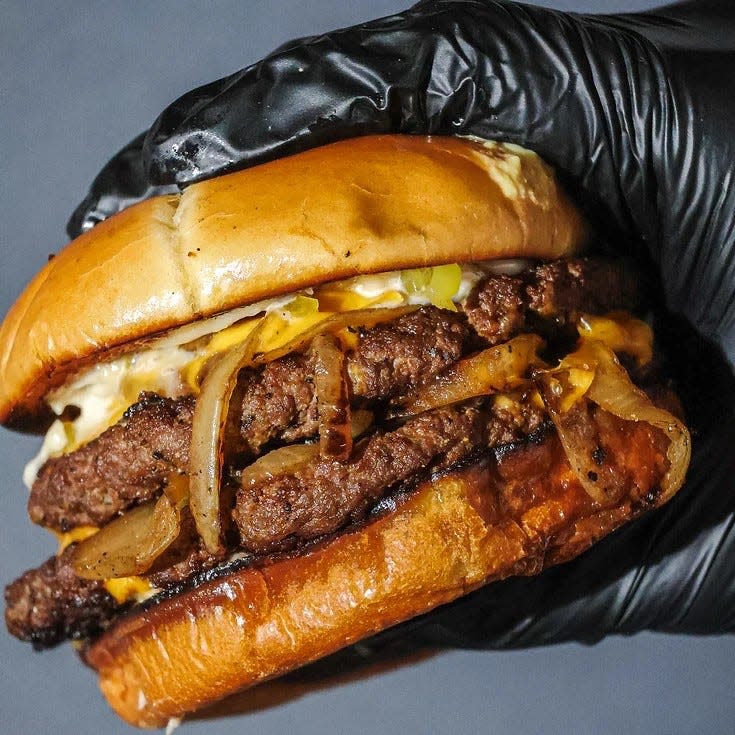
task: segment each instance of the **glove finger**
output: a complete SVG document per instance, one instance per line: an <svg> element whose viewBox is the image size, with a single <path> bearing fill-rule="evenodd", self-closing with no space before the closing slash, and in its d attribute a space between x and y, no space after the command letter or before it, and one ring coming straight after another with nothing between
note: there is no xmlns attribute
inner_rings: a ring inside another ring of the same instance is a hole
<svg viewBox="0 0 735 735"><path fill-rule="evenodd" d="M77 207L67 223L67 233L73 238L90 229L99 222L110 217L137 202L157 195L175 192L179 188L174 185L154 185L150 183L143 164L142 149L146 133L137 136L107 163L94 180L87 196Z"/></svg>

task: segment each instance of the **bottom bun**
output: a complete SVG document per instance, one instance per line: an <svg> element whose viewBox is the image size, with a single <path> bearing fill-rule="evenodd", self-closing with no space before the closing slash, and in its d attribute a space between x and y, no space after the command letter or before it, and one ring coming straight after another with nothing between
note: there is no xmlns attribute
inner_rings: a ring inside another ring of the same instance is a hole
<svg viewBox="0 0 735 735"><path fill-rule="evenodd" d="M556 436L553 432L501 455L420 484L403 499L389 504L369 522L322 542L299 555L243 568L126 616L88 648L84 657L99 672L101 689L120 717L137 726L158 726L241 689L293 669L456 598L488 582L517 574L534 574L552 564L572 558L630 518L658 503L656 489L666 469L664 436L644 423L621 425L616 464L631 468L631 491L613 507L602 510L589 498L573 475Z"/></svg>

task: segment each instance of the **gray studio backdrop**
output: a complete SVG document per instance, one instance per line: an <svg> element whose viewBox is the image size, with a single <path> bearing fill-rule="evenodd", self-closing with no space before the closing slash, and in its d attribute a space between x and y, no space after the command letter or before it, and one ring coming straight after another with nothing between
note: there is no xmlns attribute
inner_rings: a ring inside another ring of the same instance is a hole
<svg viewBox="0 0 735 735"><path fill-rule="evenodd" d="M155 118L162 107L183 92L254 61L288 39L385 15L408 6L399 0L251 0L154 2L65 2L0 0L0 313L4 313L49 254L65 243L64 224L98 169L114 151ZM693 638L643 634L630 639L614 638L592 647L573 644L509 653L450 651L346 677L301 684L271 684L239 701L236 713L213 720L185 723L180 733L382 733L614 733L734 733L735 703L732 690L735 638ZM80 665L69 645L40 655L1 631L0 636L0 733L54 735L134 732L111 715L97 690L93 674ZM0 581L4 585L24 569L38 564L55 550L53 540L27 521L21 474L24 463L37 450L37 440L0 431L0 458L4 487L0 539ZM539 3L568 10L629 11L654 7L656 2L559 0Z"/></svg>

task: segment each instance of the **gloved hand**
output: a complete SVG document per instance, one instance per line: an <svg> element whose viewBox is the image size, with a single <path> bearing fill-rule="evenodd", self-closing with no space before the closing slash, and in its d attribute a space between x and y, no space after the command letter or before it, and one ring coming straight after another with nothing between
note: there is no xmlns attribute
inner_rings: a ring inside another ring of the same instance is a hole
<svg viewBox="0 0 735 735"><path fill-rule="evenodd" d="M694 428L694 454L687 484L669 505L612 535L577 560L530 579L518 578L488 587L397 630L403 640L481 647L522 646L572 639L593 641L609 633L650 629L698 633L735 631L735 379L724 353L735 362L735 15L729 0L689 2L649 15L581 16L491 0L440 0L421 3L405 13L356 27L290 43L254 66L187 94L167 108L153 126L107 165L68 225L71 236L139 198L344 137L382 132L468 134L511 141L532 148L557 168L574 195L607 231L615 231L611 246L646 258L659 279L664 306L677 315L656 327L672 357L689 424ZM377 647L397 635L391 631L373 642Z"/></svg>

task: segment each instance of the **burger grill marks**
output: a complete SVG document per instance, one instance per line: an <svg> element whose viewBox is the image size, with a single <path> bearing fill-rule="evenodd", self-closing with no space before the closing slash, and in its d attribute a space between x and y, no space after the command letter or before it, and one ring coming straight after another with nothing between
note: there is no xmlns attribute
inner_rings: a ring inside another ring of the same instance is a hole
<svg viewBox="0 0 735 735"><path fill-rule="evenodd" d="M407 420L403 426L359 440L346 464L317 458L268 482L245 482L237 493L233 514L242 547L260 553L293 547L307 539L330 533L364 516L386 493L425 474L453 464L477 450L516 441L532 432L544 421L544 413L521 398L517 401L480 400L454 407L439 408ZM467 350L501 342L526 329L563 335L581 312L602 313L639 302L632 277L621 265L580 259L539 266L517 276L493 275L477 286L464 305L464 316L429 306L359 333L357 344L347 355L346 365L353 401L359 406L370 405L377 411L455 361ZM79 450L47 462L34 485L29 506L33 521L59 529L85 524L102 525L132 505L159 495L171 471L186 470L194 398L173 400L147 395L127 411L122 421ZM6 619L13 634L46 645L64 636L85 636L108 622L110 609L119 609L101 583L75 579L68 566L68 552L25 574L6 590ZM243 376L239 449L253 455L271 442L291 442L315 435L319 429L309 352L289 355ZM224 556L207 554L190 529L157 562L150 575L156 584L167 585L221 562ZM48 580L65 580L56 590Z"/></svg>

